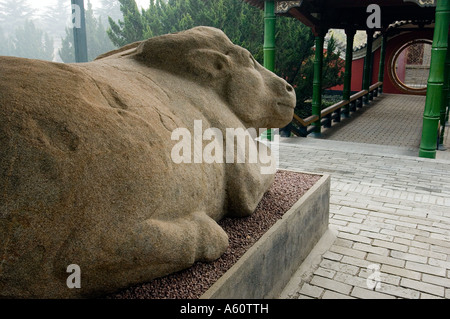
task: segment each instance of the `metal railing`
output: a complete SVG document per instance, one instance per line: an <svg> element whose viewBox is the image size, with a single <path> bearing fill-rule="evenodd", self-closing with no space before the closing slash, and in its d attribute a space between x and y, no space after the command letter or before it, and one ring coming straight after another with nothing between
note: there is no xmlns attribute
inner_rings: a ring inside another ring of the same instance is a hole
<svg viewBox="0 0 450 319"><path fill-rule="evenodd" d="M332 126L332 121L337 122L341 121L342 114L348 117L351 112L355 112L365 104L372 100L380 94L381 94L383 82L377 82L369 87L369 90L363 90L351 95L349 100L342 100L326 108L321 111L321 125L327 128ZM315 115L312 115L304 119L300 118L298 115L294 114L293 122L301 129L291 126L291 132L298 136L305 137L314 131L315 127L311 125L313 123L319 120L319 116Z"/></svg>

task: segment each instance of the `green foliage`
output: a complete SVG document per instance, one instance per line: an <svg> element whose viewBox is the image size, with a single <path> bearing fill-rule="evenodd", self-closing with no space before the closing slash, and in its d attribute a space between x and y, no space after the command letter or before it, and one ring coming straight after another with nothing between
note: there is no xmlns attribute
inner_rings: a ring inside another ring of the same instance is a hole
<svg viewBox="0 0 450 319"><path fill-rule="evenodd" d="M135 0L119 0L120 4L121 4L120 9L123 15L123 21L120 20L116 23L110 16L108 20L111 28L106 31L113 44L119 47L123 46L130 43L143 40L148 28L144 23L146 15L145 14L145 9L140 12Z"/></svg>
<svg viewBox="0 0 450 319"><path fill-rule="evenodd" d="M324 89L332 87L343 83L343 75L344 75L342 71L345 67L345 61L340 58L340 53L337 49L336 41L332 35L327 44L327 50L324 55L323 74L323 80L324 84L323 87Z"/></svg>
<svg viewBox="0 0 450 319"><path fill-rule="evenodd" d="M112 42L119 47L130 43L165 34L177 32L201 25L215 27L223 30L233 42L249 49L260 62L262 60L263 22L263 16L261 11L238 0L219 0L215 1L195 0L150 0L149 8L139 11L135 0L119 0L123 18L117 22L109 20L110 27L107 32Z"/></svg>
<svg viewBox="0 0 450 319"><path fill-rule="evenodd" d="M277 19L276 32L276 45L277 51L276 55L275 72L293 86L296 92L298 103L299 105L311 97L312 93L313 67L312 66L313 59L314 36L308 27L296 20L291 18L281 18Z"/></svg>
<svg viewBox="0 0 450 319"><path fill-rule="evenodd" d="M301 113L311 115L309 99L312 98L314 70L314 60L315 48L312 46L309 52L305 53L303 61L300 67L300 71L292 82L297 94L297 101L298 99L297 107L301 109L307 109ZM326 89L343 83L343 73L342 71L346 62L340 59L340 52L336 52L336 43L333 37L331 37L327 44L327 48L324 53L323 62L323 70L322 89ZM313 43L315 38L311 35L310 41Z"/></svg>
<svg viewBox="0 0 450 319"><path fill-rule="evenodd" d="M114 49L114 46L110 40L103 25L101 18L96 19L92 6L89 0L86 12L87 45L88 49L88 60L91 61L101 54ZM74 37L72 28L65 28L66 36L62 40L62 46L59 52L61 59L66 63L71 63L75 62Z"/></svg>

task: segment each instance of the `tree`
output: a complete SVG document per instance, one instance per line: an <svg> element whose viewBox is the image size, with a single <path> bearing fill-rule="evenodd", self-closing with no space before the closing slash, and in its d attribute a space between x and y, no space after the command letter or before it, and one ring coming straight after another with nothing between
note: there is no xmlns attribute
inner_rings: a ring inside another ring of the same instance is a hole
<svg viewBox="0 0 450 319"><path fill-rule="evenodd" d="M309 70L312 65L311 58L313 54L314 40L314 36L309 28L296 20L291 18L285 18L283 19L277 19L276 30L276 66L275 72L293 86L296 92L298 104L310 98L312 94L312 83L313 75Z"/></svg>
<svg viewBox="0 0 450 319"><path fill-rule="evenodd" d="M143 22L143 17L145 14L145 9L141 14L135 1L133 0L119 0L120 4L120 9L123 15L123 21L119 20L117 23L111 18L108 19L111 28L107 30L107 33L114 45L115 45L120 47L133 42L139 41L144 39L144 35L147 28Z"/></svg>
<svg viewBox="0 0 450 319"><path fill-rule="evenodd" d="M95 10L95 13L100 17L102 21L108 21L108 20L110 16L113 21L118 21L122 16L120 9L120 2L117 0L101 0L100 3L101 3L100 7Z"/></svg>
<svg viewBox="0 0 450 319"><path fill-rule="evenodd" d="M239 0L219 0L215 1L195 0L150 0L149 8L140 12L134 0L118 0L121 4L120 9L124 17L117 22L109 21L110 25L107 33L115 45L121 46L151 37L183 30L202 25L215 27L223 30L230 38L234 42L239 44L244 42L250 47L254 47L256 51L260 51L260 47L254 44L258 40L262 41L263 35L260 23L264 23L262 13L257 9L246 4ZM259 23L254 23L256 19Z"/></svg>
<svg viewBox="0 0 450 319"><path fill-rule="evenodd" d="M72 13L71 9L71 5L70 1L66 0L57 0L56 5L48 6L46 7L44 12L42 18L45 28L49 33L53 37L58 39L64 36L65 32L65 28L69 25Z"/></svg>
<svg viewBox="0 0 450 319"><path fill-rule="evenodd" d="M3 29L7 36L13 35L15 30L18 26L22 26L28 20L32 18L33 10L28 3L28 0L2 0L0 3L0 23L3 27Z"/></svg>
<svg viewBox="0 0 450 319"><path fill-rule="evenodd" d="M73 33L73 29L67 27L65 30L66 35L65 37L61 39L61 47L58 51L58 54L61 59L64 63L73 63L76 61L75 58L74 38Z"/></svg>
<svg viewBox="0 0 450 319"><path fill-rule="evenodd" d="M343 83L343 73L342 71L345 67L345 61L340 58L340 53L337 49L337 44L335 39L332 35L327 44L327 49L324 55L323 76L324 89L326 89Z"/></svg>
<svg viewBox="0 0 450 319"><path fill-rule="evenodd" d="M88 60L91 61L101 54L112 50L115 48L108 36L100 18L95 17L91 2L88 1L86 13L87 46L88 48ZM62 45L59 51L59 55L65 63L71 63L75 62L74 39L72 28L66 28L66 36L62 40Z"/></svg>
<svg viewBox="0 0 450 319"><path fill-rule="evenodd" d="M13 50L11 40L7 37L3 31L3 30L0 26L0 56L9 56L13 55Z"/></svg>
<svg viewBox="0 0 450 319"><path fill-rule="evenodd" d="M9 54L12 55L25 58L38 59L52 61L53 59L54 44L52 38L50 38L48 34L36 27L33 21L27 20L24 25L16 29L14 36L10 37Z"/></svg>

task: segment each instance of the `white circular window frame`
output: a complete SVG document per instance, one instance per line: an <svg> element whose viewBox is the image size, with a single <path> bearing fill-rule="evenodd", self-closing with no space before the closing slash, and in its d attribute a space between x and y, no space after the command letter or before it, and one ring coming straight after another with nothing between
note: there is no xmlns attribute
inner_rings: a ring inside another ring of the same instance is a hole
<svg viewBox="0 0 450 319"><path fill-rule="evenodd" d="M397 74L396 69L397 61L400 55L406 48L410 46L418 43L422 43L432 45L432 41L428 39L417 39L408 42L402 45L395 53L392 59L391 58L390 73L391 77L393 80L394 85L406 93L413 94L425 94L427 90L427 87L423 88L416 88L410 87L403 83L399 78Z"/></svg>

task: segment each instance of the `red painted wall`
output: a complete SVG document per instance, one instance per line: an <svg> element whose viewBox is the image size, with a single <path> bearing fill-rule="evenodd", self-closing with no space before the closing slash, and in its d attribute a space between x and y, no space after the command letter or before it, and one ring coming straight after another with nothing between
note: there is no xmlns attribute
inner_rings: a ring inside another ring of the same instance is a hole
<svg viewBox="0 0 450 319"><path fill-rule="evenodd" d="M433 40L433 31L416 31L402 34L390 39L387 46L386 50L385 71L384 83L383 88L383 92L387 93L400 94L409 94L395 85L391 75L388 68L389 68L395 54L403 45L410 41L417 39L424 39Z"/></svg>
<svg viewBox="0 0 450 319"><path fill-rule="evenodd" d="M410 94L410 92L403 91L400 87L396 86L389 71L389 68L393 60L395 54L402 46L410 41L417 39L425 39L432 40L433 36L433 32L428 30L429 31L421 31L409 32L401 34L389 39L386 50L383 91L384 93L399 94ZM362 90L362 84L364 65L364 58L359 58L361 59L354 60L352 64L352 73L351 90L356 92ZM373 59L373 65L372 84L378 82L379 65L380 55L380 47L374 52ZM342 91L343 87L342 85L331 88L330 90L337 90Z"/></svg>

